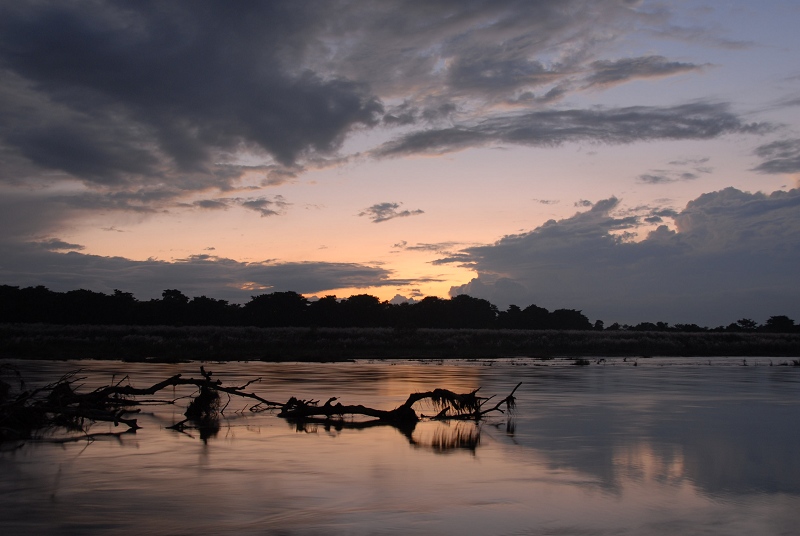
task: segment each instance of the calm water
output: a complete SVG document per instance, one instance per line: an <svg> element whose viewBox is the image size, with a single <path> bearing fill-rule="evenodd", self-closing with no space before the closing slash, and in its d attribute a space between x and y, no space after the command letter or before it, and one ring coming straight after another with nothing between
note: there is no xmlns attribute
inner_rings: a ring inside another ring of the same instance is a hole
<svg viewBox="0 0 800 536"><path fill-rule="evenodd" d="M244 400L231 400L218 433L203 442L196 432L180 433L164 428L180 420L185 406L146 406L138 433L111 438L62 444L30 443L0 452L0 533L5 534L477 534L518 535L799 534L800 523L800 367L768 367L769 359L750 359L747 368L737 359L653 359L633 363L611 358L606 364L575 368L566 361L541 362L518 360L494 362L366 362L331 364L205 363L216 375L237 385L258 376L264 380L248 389L270 399L339 397L340 402L390 409L402 403L409 393L439 387L463 392L482 385L481 393L504 396L521 380L516 414L511 422L499 414L476 427L473 423L422 423L409 435L387 426L355 430L308 426L301 430L270 413L250 414ZM144 388L177 372L199 378L198 364L134 364L87 362L13 362L32 384L53 380L69 370L83 369L85 390L128 374L133 385ZM101 424L93 431L114 431Z"/></svg>

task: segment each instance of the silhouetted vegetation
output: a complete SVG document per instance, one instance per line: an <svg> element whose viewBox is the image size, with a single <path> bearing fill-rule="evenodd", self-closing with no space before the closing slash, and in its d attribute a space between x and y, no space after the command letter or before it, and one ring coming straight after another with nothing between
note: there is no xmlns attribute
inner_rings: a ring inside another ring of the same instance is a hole
<svg viewBox="0 0 800 536"><path fill-rule="evenodd" d="M429 391L410 394L404 403L391 410L378 409L361 405L343 405L333 396L321 405L318 400L305 400L291 397L285 402L271 401L245 389L262 379L256 378L240 386L224 386L221 380L212 379L213 373L200 366L201 379L185 378L178 374L145 388L135 388L126 379L86 392L79 392L78 384L85 379L72 372L49 384L31 389L11 366L4 365L0 370L0 442L39 439L47 436L49 432L62 430L79 434L73 437L92 439L91 426L97 422L107 422L128 427L122 433L135 432L140 427L135 415L142 403L174 404L185 397L140 400L144 396L151 397L170 388L175 396L175 387L188 386L196 389L184 413L185 418L168 427L175 430L197 429L204 440L216 434L219 429L219 420L228 404L221 405L221 396L245 398L253 404L241 412L254 413L272 409L280 410L276 415L301 427L311 424L322 424L343 427L361 428L377 425L388 425L396 427L409 437L420 420L466 420L479 421L488 414L496 412L510 414L515 408L515 394L521 382L504 398L490 405L493 397L478 396L479 388L463 394L440 388ZM476 435L459 433L454 442L437 438L434 447L440 450L447 448L474 448L477 440ZM419 415L414 408L419 402L427 402L439 412L434 416ZM10 373L15 375L16 389L2 379Z"/></svg>
<svg viewBox="0 0 800 536"><path fill-rule="evenodd" d="M141 301L129 293L116 290L111 295L80 289L61 293L52 291L42 286L22 288L2 284L0 288L0 323L45 323L63 325L125 325L214 326L384 328L411 330L419 328L448 329L474 329L672 332L696 333L708 331L735 332L799 333L800 329L793 319L783 315L770 317L762 326L751 319L744 318L728 325L711 329L693 324L676 324L672 326L664 322L644 322L634 325L612 324L604 328L603 320L596 320L593 325L580 310L558 309L551 311L533 304L523 309L514 304L503 312L487 300L461 295L448 299L427 297L416 303L391 304L368 294L356 295L344 299L328 296L313 301L295 292L277 292L253 296L246 304L240 305L204 296L190 298L177 289L164 289L161 299Z"/></svg>
<svg viewBox="0 0 800 536"><path fill-rule="evenodd" d="M406 358L473 358L518 357L548 358L556 356L586 357L607 356L755 356L800 357L800 333L740 332L642 332L618 330L597 331L496 329L440 329L300 327L267 328L231 326L128 326L29 324L0 324L0 358L67 359L104 359L134 361L244 360L277 361L330 361L355 359Z"/></svg>
<svg viewBox="0 0 800 536"><path fill-rule="evenodd" d="M415 303L391 304L365 294L339 299L331 295L312 301L295 292L278 292L258 295L242 306L203 296L190 298L175 289L164 290L161 299L139 301L131 294L117 290L111 295L84 290L59 293L40 287L0 286L0 357L184 360L198 359L333 360L360 358L473 358L519 356L626 356L649 355L692 356L800 356L800 327L788 316L772 316L762 325L749 318L711 329L695 325L645 322L634 325L591 323L581 311L568 309L548 310L533 304L523 309L512 304L505 312L485 300L462 295L449 299L429 297Z"/></svg>

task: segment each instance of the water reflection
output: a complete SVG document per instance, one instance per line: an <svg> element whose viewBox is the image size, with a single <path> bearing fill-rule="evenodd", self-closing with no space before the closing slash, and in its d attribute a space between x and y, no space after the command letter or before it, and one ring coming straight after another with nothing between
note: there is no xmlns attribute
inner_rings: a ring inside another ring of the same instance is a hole
<svg viewBox="0 0 800 536"><path fill-rule="evenodd" d="M408 437L411 444L419 448L430 448L433 452L441 454L464 451L474 454L480 442L482 424L474 421L430 421L418 424L414 433Z"/></svg>
<svg viewBox="0 0 800 536"><path fill-rule="evenodd" d="M204 438L192 429L183 434L165 428L183 419L184 406L152 406L139 417L143 428L133 435L99 436L92 443L30 444L0 454L0 530L5 534L28 532L47 534L182 534L191 532L235 534L478 534L789 534L796 530L800 505L800 461L796 455L800 409L800 370L791 367L739 366L658 360L640 360L637 367L607 358L606 365L537 367L534 362L500 362L489 368L472 362L440 365L398 362L394 365L363 363L309 365L236 363L205 365L227 383L262 376L265 380L253 389L271 399L339 397L342 401L389 409L402 403L411 392L443 387L464 393L482 385L482 393L505 395L519 380L526 383L517 393L518 408L513 420L501 415L478 424L470 421L422 422L406 429L336 418L289 423L268 412L250 414L244 401L230 401L216 431ZM148 385L177 372L195 376L196 365L137 365L106 363L22 363L21 372L48 378L82 366L90 389L127 370L136 386ZM113 426L95 431L113 433Z"/></svg>

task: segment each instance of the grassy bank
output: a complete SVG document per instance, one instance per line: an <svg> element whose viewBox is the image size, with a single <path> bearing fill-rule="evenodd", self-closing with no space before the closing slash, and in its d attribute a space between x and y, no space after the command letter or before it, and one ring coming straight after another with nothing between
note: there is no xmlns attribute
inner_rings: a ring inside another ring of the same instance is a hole
<svg viewBox="0 0 800 536"><path fill-rule="evenodd" d="M0 324L0 357L13 358L53 359L188 360L221 360L308 361L362 358L484 358L518 356L541 357L564 356L760 356L800 357L800 334L746 333L703 333L592 331L463 330L365 328L280 328L137 326L72 326L37 324Z"/></svg>

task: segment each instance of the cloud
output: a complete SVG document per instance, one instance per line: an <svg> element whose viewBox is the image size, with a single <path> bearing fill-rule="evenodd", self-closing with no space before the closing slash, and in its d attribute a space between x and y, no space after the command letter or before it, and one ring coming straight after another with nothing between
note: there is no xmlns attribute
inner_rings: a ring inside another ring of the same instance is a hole
<svg viewBox="0 0 800 536"><path fill-rule="evenodd" d="M309 43L293 40L294 32L319 25L326 9L311 12L282 3L254 4L238 10L213 2L176 2L167 7L144 3L120 4L113 2L79 3L43 2L5 6L0 14L0 53L6 70L30 82L26 94L33 93L46 108L35 112L37 121L20 122L20 115L6 112L5 140L38 166L62 170L88 181L119 181L131 176L155 175L164 164L183 172L205 172L214 164L214 157L245 144L263 149L284 164L292 163L305 150L329 151L337 146L343 134L357 124L373 124L382 107L363 84L340 78L326 78L312 72L292 69L293 60L303 54Z"/></svg>
<svg viewBox="0 0 800 536"><path fill-rule="evenodd" d="M645 141L666 140L708 139L730 133L759 133L767 131L770 127L766 125L744 123L723 104L699 102L669 107L638 106L610 109L540 111L492 117L476 124L466 124L445 128L414 132L384 144L374 152L374 156L381 157L417 154L439 154L497 143L549 147L571 142L587 142L611 144L628 144Z"/></svg>
<svg viewBox="0 0 800 536"><path fill-rule="evenodd" d="M689 181L697 179L699 177L697 174L689 172L678 173L672 172L666 172L662 174L643 174L638 177L638 182L646 184L655 184L672 183L682 181Z"/></svg>
<svg viewBox="0 0 800 536"><path fill-rule="evenodd" d="M408 251L413 251L432 252L441 253L446 252L457 246L464 245L458 242L423 243L418 243L412 246L409 245L404 241L394 246L399 247Z"/></svg>
<svg viewBox="0 0 800 536"><path fill-rule="evenodd" d="M406 95L411 102L435 93L446 92L458 98L495 96L514 91L522 86L540 83L542 76L567 76L570 68L586 60L594 46L611 41L630 30L632 23L651 18L614 0L600 0L593 2L570 0L535 2L502 2L479 0L466 6L456 3L421 3L389 0L381 3L362 2L340 3L327 15L338 23L332 26L349 39L340 39L332 54L320 54L319 65L335 62L341 73L354 80L368 80L378 94Z"/></svg>
<svg viewBox="0 0 800 536"><path fill-rule="evenodd" d="M276 195L271 199L264 197L260 197L252 199L242 200L237 199L236 202L245 208L259 212L262 217L272 216L282 214L291 203L289 203L280 195Z"/></svg>
<svg viewBox="0 0 800 536"><path fill-rule="evenodd" d="M229 204L226 200L214 199L209 199L205 200L194 201L193 205L199 208L213 210L223 210L228 208Z"/></svg>
<svg viewBox="0 0 800 536"><path fill-rule="evenodd" d="M385 203L379 203L365 209L357 215L361 217L368 217L374 223L381 223L396 218L413 216L422 214L425 212L419 209L413 210L398 210L402 203L383 202Z"/></svg>
<svg viewBox="0 0 800 536"><path fill-rule="evenodd" d="M759 146L755 151L756 155L765 160L753 169L756 171L771 174L796 173L800 172L800 139L786 139Z"/></svg>
<svg viewBox="0 0 800 536"><path fill-rule="evenodd" d="M395 305L406 303L412 304L418 302L412 297L407 297L400 294L396 294L389 302L390 304Z"/></svg>
<svg viewBox="0 0 800 536"><path fill-rule="evenodd" d="M644 184L661 184L695 180L699 178L701 174L706 174L714 172L712 167L706 165L710 158L687 159L670 161L668 164L672 169L653 169L648 173L642 174L637 177L637 182Z"/></svg>
<svg viewBox="0 0 800 536"><path fill-rule="evenodd" d="M557 70L552 70L545 67L540 61L517 57L509 57L501 46L492 49L481 51L481 55L469 56L462 56L456 59L448 70L448 83L452 86L462 89L495 90L499 89L505 91L523 86L539 86L559 80L565 75Z"/></svg>
<svg viewBox="0 0 800 536"><path fill-rule="evenodd" d="M471 283L451 288L451 294L467 293L503 306L513 303L522 306L532 303L552 309L566 307L581 309L592 318L623 322L658 321L694 323L713 326L730 323L743 316L763 320L772 315L800 316L800 291L796 283L796 267L800 265L800 253L796 238L800 233L800 190L750 193L728 188L699 196L679 212L663 209L650 211L646 217L672 217L675 229L662 225L639 242L622 239L618 232L634 230L643 223L640 216L625 216L616 198L598 201L592 209L559 221L550 221L528 233L506 237L491 245L465 248L455 260L475 270L478 275Z"/></svg>
<svg viewBox="0 0 800 536"><path fill-rule="evenodd" d="M650 28L649 32L655 36L660 38L676 40L691 43L697 43L730 50L740 50L756 47L756 42L741 40L731 39L709 32L709 28L701 26L681 26L672 24L668 24L660 28Z"/></svg>
<svg viewBox="0 0 800 536"><path fill-rule="evenodd" d="M123 3L100 0L91 3L43 0L39 2L5 2L0 7L0 183L23 189L46 184L68 187L72 194L42 201L43 208L58 205L65 218L86 212L125 211L145 216L173 209L244 207L270 215L277 205L240 204L212 199L249 188L272 187L292 181L308 170L340 165L361 154L341 154L348 136L378 127L402 136L367 153L379 157L444 152L497 143L550 147L573 141L624 143L654 139L703 139L747 127L722 105L604 110L547 110L552 103L584 89L641 78L696 71L701 67L656 56L610 60L601 56L604 50L644 26L650 31L669 26L669 11L650 12L620 0L516 2L477 0L466 6L455 3L333 1L314 5L282 0L238 6L209 0ZM509 105L526 113L507 114ZM206 191L211 198L191 203Z"/></svg>
<svg viewBox="0 0 800 536"><path fill-rule="evenodd" d="M79 251L85 249L84 245L70 243L54 238L43 240L37 242L33 242L32 244L48 251L67 251L72 250Z"/></svg>
<svg viewBox="0 0 800 536"><path fill-rule="evenodd" d="M472 259L470 255L465 253L454 253L450 252L447 256L430 262L435 266L440 265L451 264L455 263L463 267L471 267L472 263Z"/></svg>
<svg viewBox="0 0 800 536"><path fill-rule="evenodd" d="M203 0L160 2L68 2L46 0L0 3L0 225L7 248L31 238L65 236L64 227L89 213L129 212L140 219L169 210L251 210L265 217L283 214L292 206L284 197L251 192L291 182L308 170L342 165L367 154L379 158L442 153L500 144L548 148L570 143L627 144L656 140L697 140L738 133L763 132L768 126L747 124L724 103L696 102L681 105L583 109L551 106L590 87L597 90L638 79L699 72L703 66L654 55L620 60L602 56L635 31L667 32L672 25L668 8L647 11L634 2L602 0L432 2L340 0L314 4L279 0L239 5ZM83 281L76 272L60 272L66 258L103 280L93 269L114 263L74 252L40 259L53 268L43 279ZM790 139L788 148L762 146L760 172L798 168ZM376 223L424 213L387 202L367 208L359 214ZM348 136L378 128L379 136L362 139L392 139L386 144L349 153ZM180 266L207 270L227 264L221 260L195 259ZM444 253L453 262L471 262L472 253ZM138 273L151 269L122 259L119 265ZM688 179L698 171L684 168L679 176L654 173L649 175ZM703 35L699 29L672 37L689 40ZM158 274L181 270L154 265ZM5 268L17 261L2 259Z"/></svg>
<svg viewBox="0 0 800 536"><path fill-rule="evenodd" d="M547 84L545 101L566 93L575 72L593 71L593 85L604 79L671 74L697 68L658 56L611 61L594 59L589 51L599 43L612 41L629 31L631 23L649 18L614 0L529 3L478 1L466 7L443 4L426 6L397 0L370 5L363 2L332 2L306 9L296 3L280 1L234 9L224 3L178 1L165 6L144 2L128 4L101 1L90 4L51 2L5 4L0 11L0 65L5 70L0 140L24 163L35 168L60 170L89 183L104 186L178 181L187 189L229 184L247 170L232 165L237 151L260 150L287 167L311 155L334 151L353 129L375 126L380 122L402 125L450 117L460 103L501 92L510 100L518 90ZM271 180L285 180L293 175L265 166ZM405 103L386 110L383 101L405 95Z"/></svg>
<svg viewBox="0 0 800 536"><path fill-rule="evenodd" d="M199 200L193 202L185 206L195 207L206 210L226 210L233 206L240 206L260 213L262 217L273 216L283 214L292 203L287 202L284 197L280 195L276 195L271 199L265 196L250 198L222 198Z"/></svg>
<svg viewBox="0 0 800 536"><path fill-rule="evenodd" d="M606 87L615 85L635 79L654 78L702 70L703 66L694 64L669 61L664 56L648 56L622 59L613 61L605 60L594 61L591 65L594 73L585 79L586 87L601 86Z"/></svg>
<svg viewBox="0 0 800 536"><path fill-rule="evenodd" d="M299 60L314 42L313 32L327 16L324 5L314 10L295 8L293 3L254 4L240 9L212 2L176 2L166 6L143 2L124 4L114 2L70 3L46 1L0 5L0 182L23 191L45 185L62 185L49 195L26 196L38 217L23 218L15 227L28 236L35 235L40 227L55 227L86 212L127 211L145 215L190 205L181 202L207 190L229 191L239 187L241 179L262 175L263 188L292 180L304 167L295 164L302 160L318 166L318 156L334 152L352 129L377 124L383 107L365 83L311 71ZM238 204L266 215L281 213L282 203L265 198ZM198 208L219 209L231 205L223 201L204 200L195 204ZM241 165L242 155L265 164Z"/></svg>
<svg viewBox="0 0 800 536"><path fill-rule="evenodd" d="M549 104L560 100L568 94L570 89L565 83L551 88L544 93L537 94L532 91L524 91L506 99L505 103L512 105L519 105L524 106Z"/></svg>
<svg viewBox="0 0 800 536"><path fill-rule="evenodd" d="M63 222L73 217L77 211L74 206L68 202L69 198L59 194L49 194L45 192L12 190L2 192L0 198L0 242L12 240L31 239L43 236L53 236L58 234Z"/></svg>
<svg viewBox="0 0 800 536"><path fill-rule="evenodd" d="M659 184L675 182L675 179L672 178L665 175L646 174L642 174L637 178L638 182L648 184Z"/></svg>
<svg viewBox="0 0 800 536"><path fill-rule="evenodd" d="M697 166L701 166L705 164L710 161L710 157L705 157L701 158L688 158L680 160L674 160L669 162L668 165L679 166L688 166L692 165Z"/></svg>
<svg viewBox="0 0 800 536"><path fill-rule="evenodd" d="M357 288L413 285L416 280L394 278L391 271L383 268L355 263L303 262L284 263L272 261L246 263L205 254L192 256L173 262L156 260L138 261L117 257L105 257L74 252L60 253L51 250L75 249L81 247L54 239L38 243L0 243L0 279L5 284L21 286L45 285L52 290L63 291L85 288L110 294L116 288L131 292L141 299L157 298L165 288L177 288L191 296L205 295L240 303L246 302L254 293L282 291L294 291L302 293L324 292L340 288Z"/></svg>

